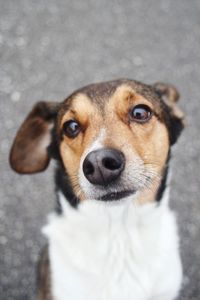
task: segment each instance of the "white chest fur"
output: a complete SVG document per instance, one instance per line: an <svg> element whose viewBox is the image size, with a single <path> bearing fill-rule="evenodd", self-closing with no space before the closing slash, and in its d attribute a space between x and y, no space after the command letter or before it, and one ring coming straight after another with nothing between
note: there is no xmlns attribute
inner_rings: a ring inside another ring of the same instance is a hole
<svg viewBox="0 0 200 300"><path fill-rule="evenodd" d="M62 198L64 213L60 216L54 215L50 217L49 224L43 229L49 240L49 249L52 277L52 292L56 300L173 300L177 295L181 284L182 270L179 255L177 230L175 217L164 201L158 206L151 204L137 207L131 199L127 199L120 202L107 204L95 201L86 201L79 206L78 210L71 208Z"/></svg>

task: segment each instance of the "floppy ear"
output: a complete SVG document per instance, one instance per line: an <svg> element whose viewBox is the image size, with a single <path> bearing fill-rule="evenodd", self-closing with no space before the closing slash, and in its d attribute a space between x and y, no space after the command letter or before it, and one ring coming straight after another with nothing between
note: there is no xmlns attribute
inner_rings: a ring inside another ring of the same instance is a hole
<svg viewBox="0 0 200 300"><path fill-rule="evenodd" d="M17 134L10 152L10 162L11 166L16 172L24 174L29 174L38 172L42 171L46 169L49 163L50 159L47 149L51 142L51 130L53 126L59 107L59 103L43 102L38 102L34 107L21 126Z"/></svg>
<svg viewBox="0 0 200 300"><path fill-rule="evenodd" d="M177 140L181 132L184 127L184 114L179 108L176 103L178 102L180 96L179 93L176 88L172 85L170 85L163 83L158 82L153 85L154 88L157 94L160 96L164 103L168 106L170 114L170 118L169 122L170 122L169 126L170 130L170 136L171 144L173 145Z"/></svg>

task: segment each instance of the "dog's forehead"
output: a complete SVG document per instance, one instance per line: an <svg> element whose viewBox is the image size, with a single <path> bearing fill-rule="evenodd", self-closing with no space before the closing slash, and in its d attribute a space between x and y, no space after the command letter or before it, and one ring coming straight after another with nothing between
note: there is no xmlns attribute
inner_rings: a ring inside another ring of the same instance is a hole
<svg viewBox="0 0 200 300"><path fill-rule="evenodd" d="M70 105L77 95L85 95L91 102L96 104L97 105L102 107L112 96L118 88L124 86L128 86L134 92L141 95L147 99L148 100L152 102L156 101L157 103L161 101L160 100L158 96L152 87L152 86L141 83L137 81L126 79L120 79L118 80L110 81L106 82L102 82L89 85L88 85L77 90L70 96L64 101L64 105L70 106Z"/></svg>
<svg viewBox="0 0 200 300"><path fill-rule="evenodd" d="M92 84L84 87L78 90L77 93L80 93L84 94L92 100L99 101L103 100L110 98L116 89L116 88L122 84L122 81L120 84L120 81L113 81L109 82L104 82Z"/></svg>
<svg viewBox="0 0 200 300"><path fill-rule="evenodd" d="M83 87L77 90L73 93L61 103L61 108L58 115L58 119L61 120L63 116L66 112L70 110L85 113L92 113L93 109L95 108L104 115L106 103L108 103L114 96L116 101L113 102L117 104L119 97L115 97L119 93L123 100L123 98L127 91L134 94L141 96L147 100L152 103L158 116L162 119L165 119L164 115L166 114L166 106L153 87L153 86L142 83L134 80L124 79L117 79L119 80L110 81L106 82L96 83Z"/></svg>

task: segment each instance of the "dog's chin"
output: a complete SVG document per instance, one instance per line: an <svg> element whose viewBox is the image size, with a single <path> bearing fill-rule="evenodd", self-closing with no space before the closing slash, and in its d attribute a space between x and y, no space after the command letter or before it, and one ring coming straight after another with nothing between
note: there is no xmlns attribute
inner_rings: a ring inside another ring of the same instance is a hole
<svg viewBox="0 0 200 300"><path fill-rule="evenodd" d="M134 190L123 190L125 191L120 191L112 192L102 195L104 196L97 197L97 200L102 201L117 201L122 200L136 193L136 191Z"/></svg>

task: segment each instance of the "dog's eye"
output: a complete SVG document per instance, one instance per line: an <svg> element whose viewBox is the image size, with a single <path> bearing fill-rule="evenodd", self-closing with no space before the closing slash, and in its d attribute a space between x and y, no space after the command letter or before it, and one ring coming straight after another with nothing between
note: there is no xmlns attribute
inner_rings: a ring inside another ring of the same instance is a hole
<svg viewBox="0 0 200 300"><path fill-rule="evenodd" d="M144 123L148 121L151 117L152 116L152 112L150 108L146 105L141 104L136 106L132 109L131 109L130 113L130 117L131 121L135 121L139 123Z"/></svg>
<svg viewBox="0 0 200 300"><path fill-rule="evenodd" d="M79 133L81 129L80 125L77 121L73 120L68 120L70 121L66 121L63 125L63 130L64 134L70 138L75 138Z"/></svg>

